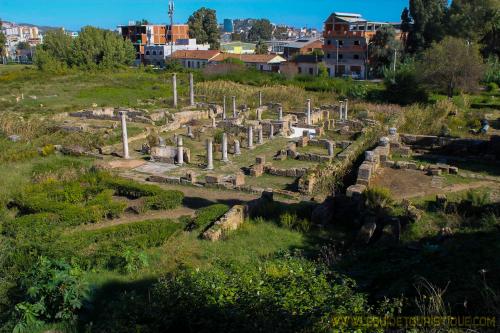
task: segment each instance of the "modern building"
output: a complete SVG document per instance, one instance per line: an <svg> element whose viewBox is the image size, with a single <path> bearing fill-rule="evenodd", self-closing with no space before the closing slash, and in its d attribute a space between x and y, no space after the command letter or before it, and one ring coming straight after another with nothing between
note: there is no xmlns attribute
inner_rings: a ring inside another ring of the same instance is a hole
<svg viewBox="0 0 500 333"><path fill-rule="evenodd" d="M234 59L238 59L245 63L247 67L266 72L280 72L280 66L287 61L279 55L273 54L264 54L260 55L256 54L241 54L241 55L226 53L221 53L210 61L211 64L221 64L226 60L230 58Z"/></svg>
<svg viewBox="0 0 500 333"><path fill-rule="evenodd" d="M232 19L224 19L223 26L223 31L226 33L233 33L234 31L234 24Z"/></svg>
<svg viewBox="0 0 500 333"><path fill-rule="evenodd" d="M14 61L23 62L28 61L20 59L28 59L28 53L30 59L33 51L29 50L18 51L18 47L19 43L27 43L32 48L42 43L43 38L39 31L38 27L34 26L23 25L19 25L15 23L7 22L2 22L2 31L6 38L6 56Z"/></svg>
<svg viewBox="0 0 500 333"><path fill-rule="evenodd" d="M215 50L184 50L182 51L177 51L172 54L172 59L177 60L183 67L191 69L200 69L206 67L209 62L210 62L222 52Z"/></svg>
<svg viewBox="0 0 500 333"><path fill-rule="evenodd" d="M177 40L182 39L189 39L189 29L188 25L173 25L172 27L169 25L162 25L146 24L130 22L129 25L121 26L118 27L123 38L131 40L136 50L136 60L143 63L145 62L144 58L145 54L145 46L158 45L166 45L172 43L176 43Z"/></svg>
<svg viewBox="0 0 500 333"><path fill-rule="evenodd" d="M383 25L391 25L397 27L394 23L370 22L363 18L360 14L350 13L341 13L335 12L325 21L324 30L324 43L323 48L325 56L325 62L329 75L338 77L349 76L358 79L366 78L366 70L368 62L368 42Z"/></svg>
<svg viewBox="0 0 500 333"><path fill-rule="evenodd" d="M302 55L311 53L315 51L322 51L323 47L323 40L316 38L304 38L291 42L290 42L283 46L283 57L289 60L293 58L294 56L298 55Z"/></svg>
<svg viewBox="0 0 500 333"><path fill-rule="evenodd" d="M256 44L250 43L246 43L238 41L233 42L225 43L221 44L220 48L224 53L241 54L254 54L255 52Z"/></svg>
<svg viewBox="0 0 500 333"><path fill-rule="evenodd" d="M189 50L193 51L198 50L209 50L210 46L209 44L197 44L196 39L178 39L173 46L169 45L146 45L144 48L145 52L144 56L144 60L145 64L150 65L161 67L165 66L165 60L170 57L172 48L174 52L179 51L185 51Z"/></svg>

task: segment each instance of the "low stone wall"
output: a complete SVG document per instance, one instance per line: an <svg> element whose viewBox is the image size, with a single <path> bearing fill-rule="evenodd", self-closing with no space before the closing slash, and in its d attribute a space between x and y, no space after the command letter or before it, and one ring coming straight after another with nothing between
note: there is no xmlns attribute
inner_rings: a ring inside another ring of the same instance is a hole
<svg viewBox="0 0 500 333"><path fill-rule="evenodd" d="M453 155L464 155L462 154L478 156L483 155L488 155L488 154L497 156L500 152L500 140L498 136L493 136L488 140L464 138L454 138L422 135L400 134L401 142L409 146L416 148L437 150L443 153Z"/></svg>
<svg viewBox="0 0 500 333"><path fill-rule="evenodd" d="M240 205L236 205L231 208L228 212L211 226L208 230L203 233L202 238L208 240L212 241L216 241L220 240L223 235L227 232L237 230L244 222L247 215L247 207Z"/></svg>
<svg viewBox="0 0 500 333"><path fill-rule="evenodd" d="M306 168L298 168L282 169L270 166L265 166L264 168L264 172L266 173L274 176L291 177L295 178L304 176L307 173L308 169Z"/></svg>

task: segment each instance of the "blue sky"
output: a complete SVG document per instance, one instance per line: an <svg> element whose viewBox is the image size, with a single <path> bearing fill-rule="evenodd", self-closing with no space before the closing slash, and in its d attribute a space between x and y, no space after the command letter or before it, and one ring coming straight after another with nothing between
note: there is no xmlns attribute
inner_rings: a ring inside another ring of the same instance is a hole
<svg viewBox="0 0 500 333"><path fill-rule="evenodd" d="M368 19L382 21L399 21L402 9L408 4L408 0L268 0L176 0L176 23L182 23L186 21L191 13L202 6L216 9L219 22L226 18L269 18L273 23L321 28L323 22L332 11L345 11L361 13ZM76 30L85 25L92 25L104 28L113 28L120 24L125 24L130 20L145 18L154 23L162 23L167 22L167 6L168 0L24 0L20 1L10 0L0 0L0 18L9 21L30 23L41 25L62 26L70 30Z"/></svg>

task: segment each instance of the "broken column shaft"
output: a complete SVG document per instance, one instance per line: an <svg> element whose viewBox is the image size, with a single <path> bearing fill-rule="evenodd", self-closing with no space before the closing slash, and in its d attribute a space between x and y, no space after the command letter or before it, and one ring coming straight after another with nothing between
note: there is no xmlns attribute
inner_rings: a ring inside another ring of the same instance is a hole
<svg viewBox="0 0 500 333"><path fill-rule="evenodd" d="M228 141L227 134L225 133L223 133L222 142L222 161L225 162L229 162L228 155Z"/></svg>
<svg viewBox="0 0 500 333"><path fill-rule="evenodd" d="M127 129L126 120L126 112L122 111L119 112L119 113L121 120L122 131L123 151L123 158L128 159L130 158L129 154L128 139Z"/></svg>
<svg viewBox="0 0 500 333"><path fill-rule="evenodd" d="M193 106L195 105L194 90L194 80L193 73L191 73L189 74L189 78L190 96L190 105Z"/></svg>
<svg viewBox="0 0 500 333"><path fill-rule="evenodd" d="M207 155L207 165L206 169L208 170L212 170L214 169L213 160L213 145L212 138L208 138L206 143Z"/></svg>
<svg viewBox="0 0 500 333"><path fill-rule="evenodd" d="M177 85L177 78L176 74L173 74L172 77L173 96L173 107L175 107L175 109L178 105Z"/></svg>

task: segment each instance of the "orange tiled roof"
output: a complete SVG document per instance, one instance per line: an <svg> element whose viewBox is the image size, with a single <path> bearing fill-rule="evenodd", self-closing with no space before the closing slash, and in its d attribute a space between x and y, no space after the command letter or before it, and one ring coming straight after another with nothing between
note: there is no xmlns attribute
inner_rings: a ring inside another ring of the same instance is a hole
<svg viewBox="0 0 500 333"><path fill-rule="evenodd" d="M261 54L263 55L255 54L240 54L221 53L215 57L212 61L219 62L221 62L229 58L232 58L239 59L246 63L267 63L280 56L273 54Z"/></svg>
<svg viewBox="0 0 500 333"><path fill-rule="evenodd" d="M189 59L206 60L210 60L219 54L220 54L220 51L216 50L180 50L173 53L172 58L177 59Z"/></svg>

